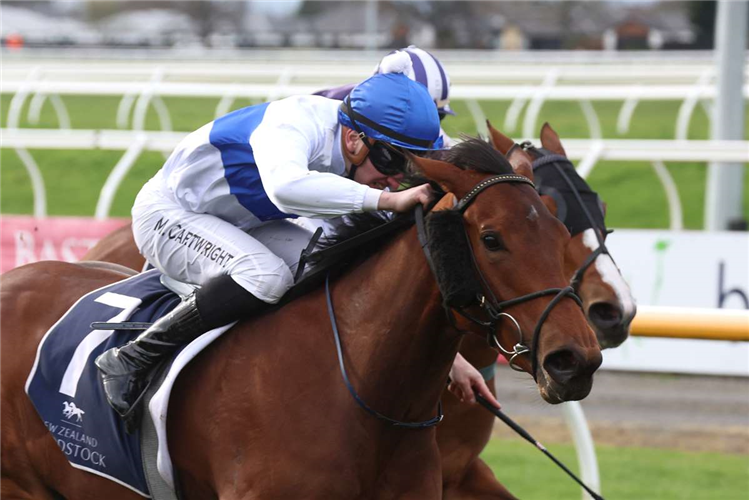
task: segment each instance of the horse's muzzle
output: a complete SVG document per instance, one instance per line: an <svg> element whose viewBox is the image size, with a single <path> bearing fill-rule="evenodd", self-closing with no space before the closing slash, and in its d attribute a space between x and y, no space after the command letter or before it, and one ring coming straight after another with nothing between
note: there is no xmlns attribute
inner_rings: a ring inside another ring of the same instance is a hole
<svg viewBox="0 0 749 500"><path fill-rule="evenodd" d="M546 355L541 365L543 377L539 379L539 388L542 395L547 402L554 404L566 401L581 400L589 394L592 386L594 372L599 368L602 362L601 352L597 348L583 349L575 346L554 350Z"/></svg>

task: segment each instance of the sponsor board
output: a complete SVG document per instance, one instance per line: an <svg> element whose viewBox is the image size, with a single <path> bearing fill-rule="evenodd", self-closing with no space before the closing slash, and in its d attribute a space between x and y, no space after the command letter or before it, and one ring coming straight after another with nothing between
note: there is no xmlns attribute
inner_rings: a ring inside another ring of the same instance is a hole
<svg viewBox="0 0 749 500"><path fill-rule="evenodd" d="M115 230L130 223L129 219L113 219L99 220L83 217L58 217L38 218L26 216L3 215L0 219L0 272L4 272L16 267L30 263L45 260L57 260L74 262L78 260L103 237Z"/></svg>
<svg viewBox="0 0 749 500"><path fill-rule="evenodd" d="M639 305L726 309L749 309L749 232L666 231L652 230L617 230L606 239L608 246ZM604 368L630 370L749 376L749 343L724 341L668 339L633 337L616 349L604 351Z"/></svg>

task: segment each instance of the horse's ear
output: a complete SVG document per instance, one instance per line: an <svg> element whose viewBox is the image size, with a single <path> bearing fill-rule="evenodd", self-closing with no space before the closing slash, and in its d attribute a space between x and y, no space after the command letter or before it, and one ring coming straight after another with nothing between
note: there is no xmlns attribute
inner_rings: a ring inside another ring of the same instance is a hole
<svg viewBox="0 0 749 500"><path fill-rule="evenodd" d="M456 167L450 163L432 159L418 157L406 151L409 158L418 171L420 171L427 179L437 182L445 192L459 192L460 187L465 181L461 182L464 171Z"/></svg>
<svg viewBox="0 0 749 500"><path fill-rule="evenodd" d="M541 195L540 197L542 201L552 215L557 216L557 205L555 201L552 196L546 195Z"/></svg>
<svg viewBox="0 0 749 500"><path fill-rule="evenodd" d="M558 135L546 121L541 128L540 136L542 147L552 152L560 155L567 156Z"/></svg>
<svg viewBox="0 0 749 500"><path fill-rule="evenodd" d="M511 165L515 173L526 177L532 181L533 179L533 171L530 159L527 153L520 148L515 148L507 158L508 161Z"/></svg>
<svg viewBox="0 0 749 500"><path fill-rule="evenodd" d="M514 141L497 130L493 127L487 118L486 122L488 130L490 134L491 141L495 149L496 149L503 154L507 154L514 144Z"/></svg>
<svg viewBox="0 0 749 500"><path fill-rule="evenodd" d="M444 195L436 205L432 208L432 212L447 210L451 210L457 205L458 201L456 196L452 193L448 192L448 193Z"/></svg>

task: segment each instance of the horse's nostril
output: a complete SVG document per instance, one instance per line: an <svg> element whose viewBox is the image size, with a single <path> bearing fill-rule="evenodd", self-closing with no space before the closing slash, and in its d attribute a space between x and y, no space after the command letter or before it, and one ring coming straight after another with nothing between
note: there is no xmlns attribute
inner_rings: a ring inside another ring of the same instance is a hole
<svg viewBox="0 0 749 500"><path fill-rule="evenodd" d="M563 384L565 383L578 372L579 366L579 361L577 356L570 350L564 349L548 354L544 361L544 368L549 375L558 383Z"/></svg>
<svg viewBox="0 0 749 500"><path fill-rule="evenodd" d="M560 349L547 355L544 360L543 367L551 378L557 383L561 385L565 385L576 380L582 380L593 375L594 372L600 367L602 360L600 351L590 352L582 352L576 349Z"/></svg>
<svg viewBox="0 0 749 500"><path fill-rule="evenodd" d="M598 302L591 305L588 311L588 315L592 323L597 326L603 328L610 328L619 325L622 321L622 314L620 308L606 302Z"/></svg>

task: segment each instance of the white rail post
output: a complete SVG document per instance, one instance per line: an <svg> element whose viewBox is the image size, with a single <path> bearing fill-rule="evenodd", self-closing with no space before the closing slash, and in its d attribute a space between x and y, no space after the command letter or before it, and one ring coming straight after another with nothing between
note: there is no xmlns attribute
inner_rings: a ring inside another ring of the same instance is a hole
<svg viewBox="0 0 749 500"><path fill-rule="evenodd" d="M664 189L669 207L669 229L673 231L679 231L683 229L683 213L677 186L673 178L664 163L660 160L656 160L651 163Z"/></svg>
<svg viewBox="0 0 749 500"><path fill-rule="evenodd" d="M467 107L473 119L476 126L477 134L481 135L488 136L488 128L486 124L486 117L482 110L480 105L476 99L470 99L466 101Z"/></svg>
<svg viewBox="0 0 749 500"><path fill-rule="evenodd" d="M561 405L564 417L568 427L571 431L577 454L580 470L581 480L594 491L601 494L599 472L595 450L592 437L580 403L576 401L571 401ZM592 498L583 488L582 493L582 500L588 500Z"/></svg>
<svg viewBox="0 0 749 500"><path fill-rule="evenodd" d="M98 220L104 220L108 217L114 197L122 181L142 152L147 144L147 135L144 133L139 133L124 154L115 166L102 187L95 211L95 218Z"/></svg>
<svg viewBox="0 0 749 500"><path fill-rule="evenodd" d="M34 201L34 216L38 218L46 217L47 213L46 191L42 174L32 155L24 148L15 148L16 153L23 164L30 178L31 182ZM10 103L7 121L7 128L13 130L17 130L20 122L23 105L27 97L32 91L36 82L42 75L42 68L36 65L29 73L26 79L22 85L17 91Z"/></svg>
<svg viewBox="0 0 749 500"><path fill-rule="evenodd" d="M538 115L548 95L551 88L557 83L559 76L559 68L554 67L550 69L547 73L542 83L537 89L526 111L526 115L524 123L522 136L526 138L530 138L534 136L535 126Z"/></svg>
<svg viewBox="0 0 749 500"><path fill-rule="evenodd" d="M747 1L719 0L715 34L717 90L715 100L715 112L712 133L712 139L742 140L744 131L744 98L743 93L747 22ZM728 229L731 223L741 222L744 168L742 164L731 163L710 163L708 172L705 208L705 229L713 231Z"/></svg>

